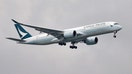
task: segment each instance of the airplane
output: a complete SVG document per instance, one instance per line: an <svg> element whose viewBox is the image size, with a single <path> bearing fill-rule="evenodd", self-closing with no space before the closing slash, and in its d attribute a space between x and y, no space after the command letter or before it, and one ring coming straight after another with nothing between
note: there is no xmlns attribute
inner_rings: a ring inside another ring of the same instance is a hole
<svg viewBox="0 0 132 74"><path fill-rule="evenodd" d="M120 24L116 22L104 22L93 24L87 25L80 27L68 29L62 30L58 30L45 28L34 26L28 25L21 23L18 22L13 19L11 20L16 24L14 24L17 31L20 37L20 39L8 37L6 38L14 41L15 41L21 44L25 44L38 45L45 45L54 44L56 43L62 46L66 46L66 43L70 42L72 44L69 47L72 49L77 49L77 46L74 45L80 42L82 42L86 44L87 45L93 45L98 43L98 37L95 36L106 34L109 33L114 33L113 37L116 38L116 33L123 28L121 27L123 26L118 25ZM22 26L24 26L32 28L38 31L40 31L41 34L39 34L35 36L33 36L25 30Z"/></svg>

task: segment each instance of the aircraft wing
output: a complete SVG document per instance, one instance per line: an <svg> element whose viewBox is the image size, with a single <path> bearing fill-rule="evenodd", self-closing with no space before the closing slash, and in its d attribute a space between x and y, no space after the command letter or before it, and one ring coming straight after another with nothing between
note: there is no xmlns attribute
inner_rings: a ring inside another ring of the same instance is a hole
<svg viewBox="0 0 132 74"><path fill-rule="evenodd" d="M21 25L26 26L32 28L33 28L38 31L47 33L52 35L59 39L62 38L63 34L63 31L56 30L52 29L45 28L34 26L23 24L16 21L12 19L12 21Z"/></svg>

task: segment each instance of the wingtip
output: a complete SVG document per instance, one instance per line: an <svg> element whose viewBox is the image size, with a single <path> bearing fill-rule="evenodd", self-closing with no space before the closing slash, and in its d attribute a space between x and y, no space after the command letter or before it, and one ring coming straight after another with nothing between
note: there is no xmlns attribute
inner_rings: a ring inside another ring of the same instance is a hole
<svg viewBox="0 0 132 74"><path fill-rule="evenodd" d="M13 19L10 19L15 23L19 23Z"/></svg>
<svg viewBox="0 0 132 74"><path fill-rule="evenodd" d="M4 38L7 39L9 39L9 37Z"/></svg>

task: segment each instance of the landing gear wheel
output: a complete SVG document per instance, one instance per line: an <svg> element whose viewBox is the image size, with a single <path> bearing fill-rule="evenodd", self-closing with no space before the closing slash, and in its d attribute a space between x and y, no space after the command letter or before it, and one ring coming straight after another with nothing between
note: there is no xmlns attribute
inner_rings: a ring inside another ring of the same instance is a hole
<svg viewBox="0 0 132 74"><path fill-rule="evenodd" d="M66 46L66 43L62 44L65 46Z"/></svg>
<svg viewBox="0 0 132 74"><path fill-rule="evenodd" d="M73 45L76 43L74 42L70 43L73 44L69 47L72 49L77 49L77 46Z"/></svg>
<svg viewBox="0 0 132 74"><path fill-rule="evenodd" d="M115 38L116 38L116 35L112 36Z"/></svg>
<svg viewBox="0 0 132 74"><path fill-rule="evenodd" d="M71 49L77 49L77 46L70 46Z"/></svg>
<svg viewBox="0 0 132 74"><path fill-rule="evenodd" d="M64 42L60 43L57 43L62 46L64 46L62 45L66 46L66 43Z"/></svg>
<svg viewBox="0 0 132 74"><path fill-rule="evenodd" d="M116 36L117 30L116 32L115 30L114 35L113 37L116 38Z"/></svg>

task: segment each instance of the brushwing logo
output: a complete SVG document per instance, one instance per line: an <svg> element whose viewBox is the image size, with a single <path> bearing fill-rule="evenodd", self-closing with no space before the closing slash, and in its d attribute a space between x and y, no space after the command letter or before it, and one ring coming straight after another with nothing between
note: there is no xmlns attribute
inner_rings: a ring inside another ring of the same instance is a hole
<svg viewBox="0 0 132 74"><path fill-rule="evenodd" d="M20 30L20 28L18 28L18 30L20 34L21 39L25 37L28 33L26 33Z"/></svg>

